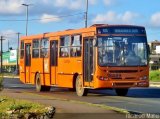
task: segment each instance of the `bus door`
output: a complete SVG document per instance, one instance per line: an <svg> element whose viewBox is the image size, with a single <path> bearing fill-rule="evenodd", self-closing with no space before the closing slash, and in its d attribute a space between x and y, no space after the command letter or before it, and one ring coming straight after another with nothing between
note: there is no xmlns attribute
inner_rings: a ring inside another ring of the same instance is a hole
<svg viewBox="0 0 160 119"><path fill-rule="evenodd" d="M50 61L51 65L50 63L51 69L51 77L50 80L51 78L51 83L52 85L56 85L58 83L56 82L57 72L58 58L58 41L57 40L54 40L50 41Z"/></svg>
<svg viewBox="0 0 160 119"><path fill-rule="evenodd" d="M91 85L90 81L91 83L93 79L93 47L94 49L93 44L93 38L85 38L84 41L84 57L83 62L84 60L83 67L83 75L84 73L83 78L85 82L89 82L89 86L91 86Z"/></svg>
<svg viewBox="0 0 160 119"><path fill-rule="evenodd" d="M31 43L26 43L25 46L25 81L26 83L30 83L30 73L31 59Z"/></svg>

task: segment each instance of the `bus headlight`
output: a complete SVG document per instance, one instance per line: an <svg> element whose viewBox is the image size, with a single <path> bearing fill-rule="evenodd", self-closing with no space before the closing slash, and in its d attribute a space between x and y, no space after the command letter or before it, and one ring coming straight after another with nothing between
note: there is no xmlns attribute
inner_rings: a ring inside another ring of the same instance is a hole
<svg viewBox="0 0 160 119"><path fill-rule="evenodd" d="M99 79L105 81L109 79L107 77L99 76Z"/></svg>

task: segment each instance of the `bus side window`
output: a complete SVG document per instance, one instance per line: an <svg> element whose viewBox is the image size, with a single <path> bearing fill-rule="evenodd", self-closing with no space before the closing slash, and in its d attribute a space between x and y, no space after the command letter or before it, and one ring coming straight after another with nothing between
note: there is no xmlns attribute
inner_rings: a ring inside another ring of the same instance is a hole
<svg viewBox="0 0 160 119"><path fill-rule="evenodd" d="M32 58L39 58L39 39L35 39L37 40L33 40L32 45L33 43L32 52Z"/></svg>
<svg viewBox="0 0 160 119"><path fill-rule="evenodd" d="M82 46L81 36L79 35L74 35L76 36L72 36L71 43L71 49L70 56L73 57L77 57L81 56L81 44Z"/></svg>
<svg viewBox="0 0 160 119"><path fill-rule="evenodd" d="M49 42L48 38L43 38L41 41L41 46L40 55L42 59L43 57L46 58L48 57L49 47Z"/></svg>
<svg viewBox="0 0 160 119"><path fill-rule="evenodd" d="M60 40L60 56L63 57L69 57L70 47L70 36L63 36L65 37L61 37Z"/></svg>

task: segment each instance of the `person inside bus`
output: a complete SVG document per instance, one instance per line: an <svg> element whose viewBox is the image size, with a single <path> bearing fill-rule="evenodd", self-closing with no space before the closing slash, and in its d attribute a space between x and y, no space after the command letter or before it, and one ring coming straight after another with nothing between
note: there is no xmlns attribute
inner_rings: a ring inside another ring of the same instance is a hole
<svg viewBox="0 0 160 119"><path fill-rule="evenodd" d="M115 45L115 49L114 53L115 63L118 64L119 64L120 60L120 46L119 45Z"/></svg>
<svg viewBox="0 0 160 119"><path fill-rule="evenodd" d="M141 58L135 54L136 53L132 50L130 51L129 52L125 60L125 63L128 65L140 65L141 63Z"/></svg>
<svg viewBox="0 0 160 119"><path fill-rule="evenodd" d="M103 56L102 60L103 64L105 64L112 63L112 59L113 59L112 55L112 51L103 50L102 56Z"/></svg>
<svg viewBox="0 0 160 119"><path fill-rule="evenodd" d="M124 62L128 54L128 50L127 46L124 46L120 48L120 57L119 55L120 59L120 64L124 64Z"/></svg>
<svg viewBox="0 0 160 119"><path fill-rule="evenodd" d="M72 47L70 53L71 51L71 56L74 57L78 56L77 55L77 48L76 47Z"/></svg>

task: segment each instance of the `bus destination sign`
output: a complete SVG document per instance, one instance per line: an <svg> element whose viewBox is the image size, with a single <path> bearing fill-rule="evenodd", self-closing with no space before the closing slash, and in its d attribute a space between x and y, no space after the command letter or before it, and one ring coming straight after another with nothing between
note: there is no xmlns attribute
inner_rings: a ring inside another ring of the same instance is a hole
<svg viewBox="0 0 160 119"><path fill-rule="evenodd" d="M98 28L97 31L98 34L145 34L145 29L142 27L143 28L139 27L104 27L106 28L102 27L104 28Z"/></svg>

